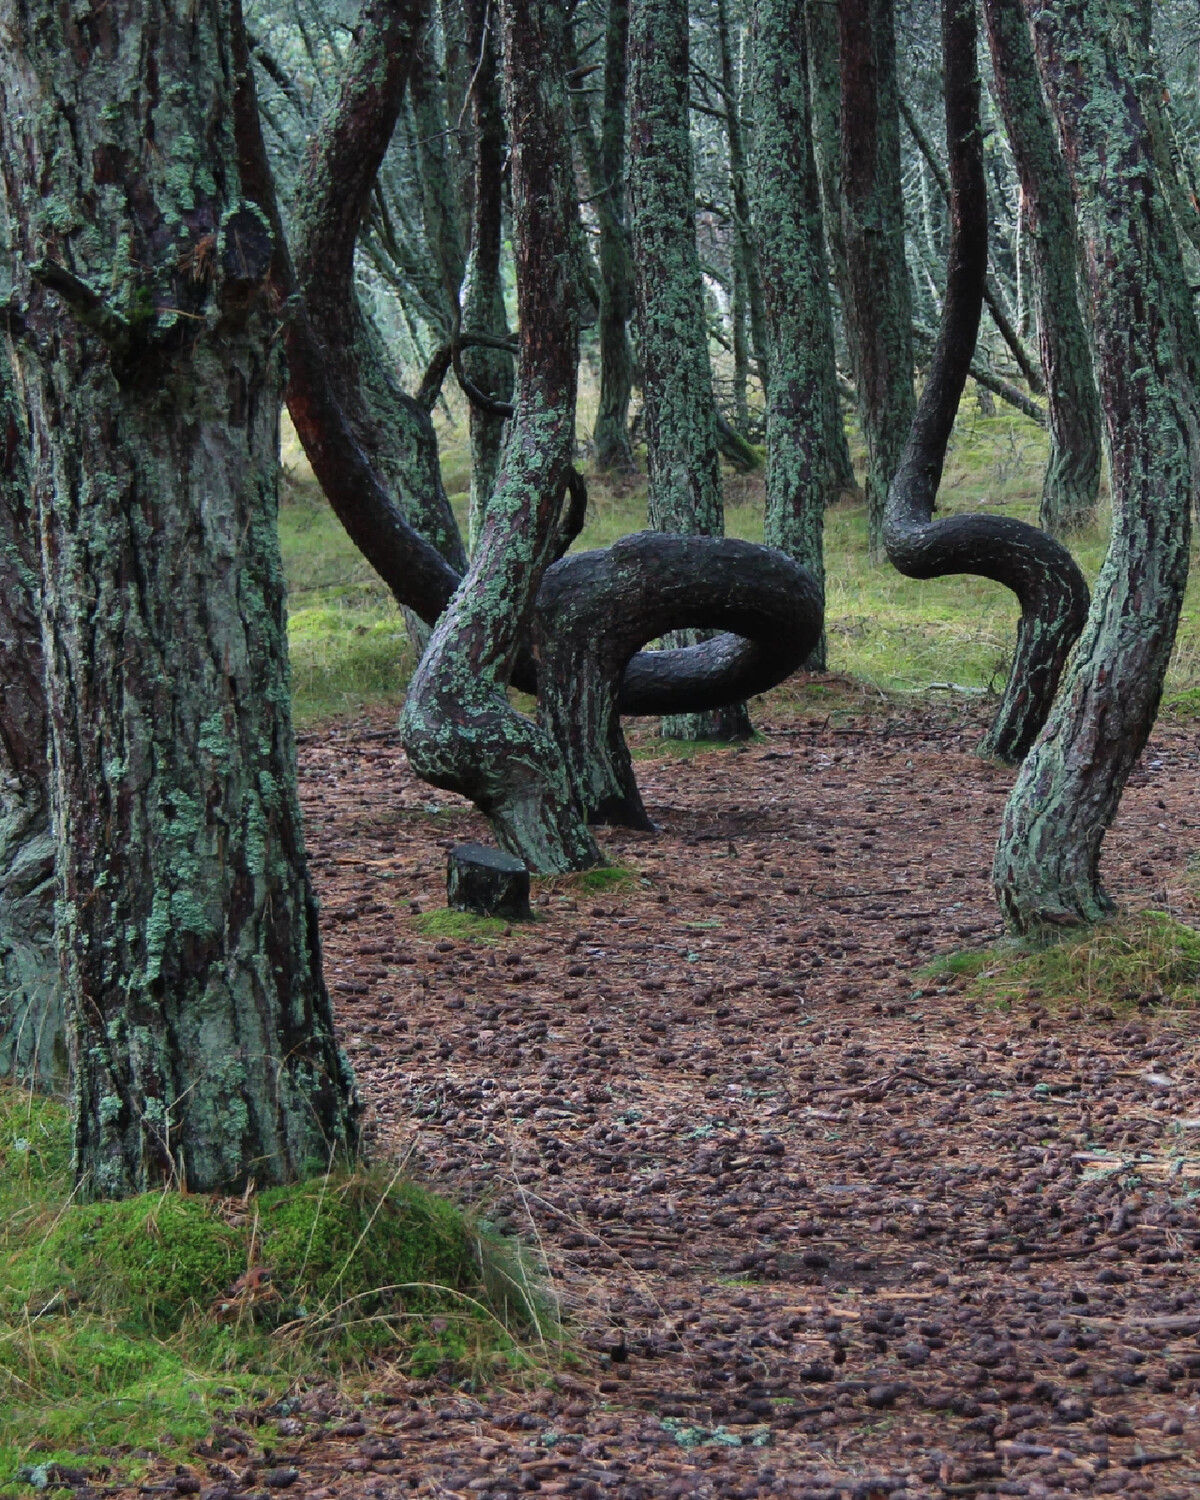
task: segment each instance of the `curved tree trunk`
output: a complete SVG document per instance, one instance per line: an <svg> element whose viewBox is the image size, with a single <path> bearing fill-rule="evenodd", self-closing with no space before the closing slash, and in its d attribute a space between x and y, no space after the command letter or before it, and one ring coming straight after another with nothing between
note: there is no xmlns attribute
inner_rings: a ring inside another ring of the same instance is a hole
<svg viewBox="0 0 1200 1500"><path fill-rule="evenodd" d="M629 41L630 141L629 191L650 490L649 519L658 530L719 537L724 523L715 411L700 267L695 238L693 176L689 122L688 10L686 0L631 0ZM741 706L710 715L673 716L664 723L664 733L678 738L745 738L750 732L748 716Z"/></svg>
<svg viewBox="0 0 1200 1500"><path fill-rule="evenodd" d="M503 174L505 139L494 39L494 18L489 0L464 0L468 51L476 61L471 84L470 105L475 138L472 242L462 294L461 326L467 335L480 334L503 341L509 337L501 276ZM472 461L469 518L469 546L475 550L500 464L505 419L472 403L469 417ZM501 403L511 403L513 393L513 356L502 349L478 347L462 351L462 366L471 383Z"/></svg>
<svg viewBox="0 0 1200 1500"><path fill-rule="evenodd" d="M303 848L289 707L283 579L276 530L280 349L264 291L273 245L264 217L241 200L231 113L232 55L222 11L181 12L126 0L106 11L103 34L85 33L50 0L15 8L0 6L8 48L0 57L0 142L26 332L17 344L19 391L30 422L34 503L42 545L42 620L53 773L51 796L60 901L58 921L75 1097L75 1167L84 1192L114 1197L169 1183L210 1191L295 1179L355 1146L353 1080L335 1041ZM48 193L60 209L52 225L43 212Z"/></svg>
<svg viewBox="0 0 1200 1500"><path fill-rule="evenodd" d="M7 349L0 346L0 683L4 684L0 712L0 1077L12 1076L61 1090L67 1083L66 1044L54 920L54 848L51 836L43 659L37 604L40 569L31 504L26 432Z"/></svg>
<svg viewBox="0 0 1200 1500"><path fill-rule="evenodd" d="M975 11L965 0L942 0L942 33L951 196L951 235L942 323L907 447L889 493L885 536L888 557L901 573L922 579L966 571L991 578L1014 590L1023 608L1016 651L1002 703L980 752L1012 763L1023 757L1045 720L1070 649L1082 628L1089 598L1083 577L1063 546L1038 529L1008 518L969 514L933 521L933 510L948 443L976 344L987 264L987 205L983 161Z"/></svg>
<svg viewBox="0 0 1200 1500"><path fill-rule="evenodd" d="M906 263L894 25L892 0L842 0L840 14L842 228L847 266L847 298L843 312L853 329L859 407L867 450L866 490L869 552L873 561L883 558L883 531L888 489L900 461L914 412L911 291Z"/></svg>
<svg viewBox="0 0 1200 1500"><path fill-rule="evenodd" d="M1065 4L1028 0L1039 71L1051 105L1078 204L1113 492L1113 530L1109 551L1082 639L1045 728L1022 767L1007 806L993 871L998 895L1008 925L1019 933L1096 920L1112 908L1099 877L1100 850L1125 784L1153 728L1188 574L1190 508L1200 480L1200 410L1187 367L1198 333L1174 223L1153 163L1150 129L1138 97L1126 6L1102 0L1072 0Z"/></svg>
<svg viewBox="0 0 1200 1500"><path fill-rule="evenodd" d="M806 0L757 0L752 11L752 96L757 100L749 179L759 257L764 274L770 359L767 392L767 455L765 541L805 566L824 590L823 521L832 481L827 442L828 381L833 362L833 334L825 265L819 188L812 148L805 39ZM819 643L812 666L824 668L824 640Z"/></svg>
<svg viewBox="0 0 1200 1500"><path fill-rule="evenodd" d="M573 453L578 320L571 248L575 199L570 163L561 7L553 0L505 0L501 7L507 113L511 124L513 209L520 334L516 411L495 495L470 570L437 627L410 687L401 722L404 747L419 776L471 798L491 819L502 845L537 871L582 869L600 860L560 755L548 734L509 706L506 691L514 660L528 625L539 583L555 542L557 519Z"/></svg>
<svg viewBox="0 0 1200 1500"><path fill-rule="evenodd" d="M1034 277L1039 341L1046 392L1051 443L1041 500L1040 526L1053 535L1064 535L1093 523L1096 515L1102 459L1100 409L1088 338L1079 302L1079 250L1069 178L1042 92L1021 0L984 0L997 94L1021 182Z"/></svg>

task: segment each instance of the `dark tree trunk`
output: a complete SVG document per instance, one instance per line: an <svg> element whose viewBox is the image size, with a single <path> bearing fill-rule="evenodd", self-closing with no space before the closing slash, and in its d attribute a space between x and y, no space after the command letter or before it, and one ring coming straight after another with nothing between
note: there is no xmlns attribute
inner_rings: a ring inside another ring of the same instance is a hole
<svg viewBox="0 0 1200 1500"><path fill-rule="evenodd" d="M221 13L118 2L82 26L48 1L15 13L11 0L0 18L9 46L0 58L0 145L25 327L17 346L19 388L31 429L34 510L43 548L41 613L53 771L51 793L59 891L59 938L75 1094L75 1167L84 1192L115 1197L169 1182L207 1191L296 1179L355 1146L353 1080L335 1042L302 839L289 706L283 580L276 533L280 375L276 325L263 294L273 246L264 217L241 200L232 127L230 39Z"/></svg>
<svg viewBox="0 0 1200 1500"><path fill-rule="evenodd" d="M1082 627L1087 608L1087 585L1063 546L1034 527L1006 518L967 514L934 521L933 512L948 442L976 343L987 263L987 207L980 122L975 8L961 0L942 0L944 77L951 194L951 236L941 328L910 436L889 495L885 536L889 560L904 574L922 579L966 571L992 578L1015 591L1023 609L1017 646L1004 697L981 752L1012 763L1024 756L1045 720L1068 654Z"/></svg>
<svg viewBox="0 0 1200 1500"><path fill-rule="evenodd" d="M806 0L756 0L752 13L752 94L757 102L751 153L750 184L759 257L764 274L771 377L767 389L767 459L765 541L805 565L824 590L823 515L837 477L831 471L827 443L828 382L833 363L833 337L821 221L821 205L811 138L805 34ZM824 668L823 641L812 665Z"/></svg>
<svg viewBox="0 0 1200 1500"><path fill-rule="evenodd" d="M889 486L899 464L914 412L911 292L906 261L894 25L892 0L840 0L842 229L847 267L847 296L843 311L853 330L859 408L867 450L866 490L869 552L873 561L883 558L884 514Z"/></svg>
<svg viewBox="0 0 1200 1500"><path fill-rule="evenodd" d="M472 79L470 102L475 141L472 243L463 290L461 324L466 335L482 334L503 341L509 337L504 301L501 267L505 135L494 41L494 15L489 0L464 0L469 54L477 60ZM479 537L500 464L505 418L472 404L469 417L472 459L468 541L473 551ZM501 349L478 346L462 350L462 366L471 383L501 403L511 403L513 393L513 356Z"/></svg>
<svg viewBox="0 0 1200 1500"><path fill-rule="evenodd" d="M54 848L51 836L43 659L37 603L40 571L31 501L26 432L7 349L0 346L0 683L4 684L0 712L0 1077L13 1076L60 1090L67 1082L67 1059L54 920Z"/></svg>
<svg viewBox="0 0 1200 1500"><path fill-rule="evenodd" d="M564 73L563 18L557 0L505 0L501 7L507 112L510 123L513 214L520 334L516 411L495 494L470 570L438 625L409 690L401 723L404 745L415 770L425 779L469 797L490 817L502 845L536 871L581 869L599 860L562 760L549 735L508 705L506 688L555 539L560 503L568 479L574 439L578 312L571 250L575 202Z"/></svg>
<svg viewBox="0 0 1200 1500"><path fill-rule="evenodd" d="M1154 164L1150 127L1138 96L1134 61L1126 47L1126 7L1098 0L1051 4L1028 0L1039 70L1053 112L1079 210L1113 494L1113 530L1109 551L1082 639L1046 726L1019 773L1005 813L993 871L1001 907L1011 928L1020 933L1097 920L1112 908L1098 875L1101 847L1129 775L1150 736L1170 656L1188 572L1190 508L1199 477L1197 392L1187 367L1198 336L1176 231Z"/></svg>
<svg viewBox="0 0 1200 1500"><path fill-rule="evenodd" d="M724 523L715 411L699 259L695 241L693 176L689 124L688 10L686 0L631 0L629 45L631 221L650 488L649 518L658 530L719 537ZM673 716L664 723L664 733L678 738L744 738L749 732L748 717L741 706L712 715Z"/></svg>
<svg viewBox="0 0 1200 1500"><path fill-rule="evenodd" d="M1079 249L1069 179L1038 77L1032 44L1021 0L984 0L998 98L1021 182L1036 297L1038 336L1046 388L1051 447L1042 493L1040 523L1051 534L1062 535L1092 524L1096 517L1102 457L1100 409L1088 338L1079 302Z"/></svg>
<svg viewBox="0 0 1200 1500"><path fill-rule="evenodd" d="M427 17L428 0L368 0L356 29L337 100L310 147L295 197L296 281L308 319L290 318L288 325L288 405L299 437L327 498L354 541L407 606L409 629L420 649L431 614L422 604L414 604L408 582L395 581L388 550L402 522L406 523L460 575L466 565L465 551L441 478L436 437L428 413L400 388L378 331L365 316L354 289L354 256L359 231L396 122ZM363 521L368 495L347 471L344 454L331 444L325 397L332 396L340 408L340 423L372 469L382 502ZM454 268L447 263L438 267L448 297Z"/></svg>

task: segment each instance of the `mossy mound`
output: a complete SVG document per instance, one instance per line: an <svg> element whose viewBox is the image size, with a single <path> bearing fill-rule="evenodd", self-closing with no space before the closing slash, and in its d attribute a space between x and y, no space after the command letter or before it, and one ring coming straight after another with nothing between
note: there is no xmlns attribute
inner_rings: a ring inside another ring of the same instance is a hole
<svg viewBox="0 0 1200 1500"><path fill-rule="evenodd" d="M64 1106L0 1084L0 1494L28 1491L31 1462L73 1464L104 1449L170 1451L209 1432L216 1400L266 1385L282 1387L317 1368L325 1379L348 1379L378 1355L419 1375L450 1367L470 1375L527 1365L553 1318L516 1251L444 1200L379 1168L330 1176L236 1200L161 1192L112 1203L82 1204L71 1202L69 1124Z"/></svg>

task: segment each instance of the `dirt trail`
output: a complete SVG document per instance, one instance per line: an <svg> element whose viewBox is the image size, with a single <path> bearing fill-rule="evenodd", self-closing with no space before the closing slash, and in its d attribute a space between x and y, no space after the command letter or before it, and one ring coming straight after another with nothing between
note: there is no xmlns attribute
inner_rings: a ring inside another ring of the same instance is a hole
<svg viewBox="0 0 1200 1500"><path fill-rule="evenodd" d="M349 1413L312 1394L298 1412L255 1429L257 1447L217 1435L203 1482L214 1500L271 1486L321 1496L815 1497L1200 1495L1200 1120L1200 1023L1187 1012L1103 1015L1025 1001L1006 1014L918 976L930 957L999 934L988 878L992 843L1011 774L971 755L979 726L942 712L868 717L837 728L768 708L764 744L638 767L659 837L606 833L607 856L639 874L631 888L590 895L561 884L538 910L542 921L489 945L419 935L412 914L444 905L444 845L486 833L470 809L414 781L383 722L314 735L301 746L302 791L324 911L329 980L380 1143L408 1154L415 1173L539 1242L588 1355L553 1391L465 1395L448 1387L384 1384L385 1403ZM1168 895L1189 916L1185 859L1199 841L1195 736L1164 727L1135 778L1105 855L1109 886L1131 907Z"/></svg>

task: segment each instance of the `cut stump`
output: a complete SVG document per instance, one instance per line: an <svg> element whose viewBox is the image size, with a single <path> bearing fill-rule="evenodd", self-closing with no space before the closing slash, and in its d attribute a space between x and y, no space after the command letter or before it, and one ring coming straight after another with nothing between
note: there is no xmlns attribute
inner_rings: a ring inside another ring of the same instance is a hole
<svg viewBox="0 0 1200 1500"><path fill-rule="evenodd" d="M447 855L447 886L448 904L451 909L517 921L531 921L533 917L530 905L530 879L528 870L520 859L501 850L473 843L454 846Z"/></svg>

